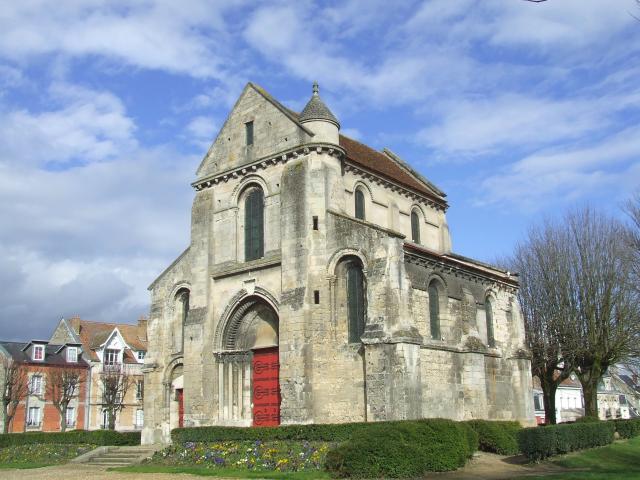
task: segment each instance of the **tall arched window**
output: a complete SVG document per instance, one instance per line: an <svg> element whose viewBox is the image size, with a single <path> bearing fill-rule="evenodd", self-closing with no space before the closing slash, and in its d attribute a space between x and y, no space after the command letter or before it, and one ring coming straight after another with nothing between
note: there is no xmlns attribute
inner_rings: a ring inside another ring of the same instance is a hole
<svg viewBox="0 0 640 480"><path fill-rule="evenodd" d="M365 200L363 190L359 188L355 192L355 214L356 218L363 220L365 219Z"/></svg>
<svg viewBox="0 0 640 480"><path fill-rule="evenodd" d="M416 210L411 211L411 223L412 241L415 243L420 243L420 223L419 216Z"/></svg>
<svg viewBox="0 0 640 480"><path fill-rule="evenodd" d="M487 340L489 347L495 347L495 343L493 322L492 301L488 296L485 301L486 320Z"/></svg>
<svg viewBox="0 0 640 480"><path fill-rule="evenodd" d="M264 256L264 199L262 190L256 188L251 190L247 196L245 203L245 261L258 259Z"/></svg>
<svg viewBox="0 0 640 480"><path fill-rule="evenodd" d="M437 340L441 340L440 323L440 294L436 284L432 281L428 288L429 306L431 336L431 338Z"/></svg>
<svg viewBox="0 0 640 480"><path fill-rule="evenodd" d="M351 261L347 266L347 299L348 309L349 343L356 343L361 341L361 337L364 332L365 324L365 292L364 277L362 267L357 261Z"/></svg>
<svg viewBox="0 0 640 480"><path fill-rule="evenodd" d="M184 326L185 326L189 310L189 301L190 293L188 289L182 288L176 293L175 300L174 340L174 352L182 352L184 348Z"/></svg>

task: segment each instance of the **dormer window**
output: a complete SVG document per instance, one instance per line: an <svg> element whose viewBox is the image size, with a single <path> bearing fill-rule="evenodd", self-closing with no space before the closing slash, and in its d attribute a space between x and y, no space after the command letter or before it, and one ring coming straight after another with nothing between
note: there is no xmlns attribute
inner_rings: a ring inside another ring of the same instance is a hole
<svg viewBox="0 0 640 480"><path fill-rule="evenodd" d="M137 359L140 361L144 360L146 351L138 351L137 354Z"/></svg>
<svg viewBox="0 0 640 480"><path fill-rule="evenodd" d="M66 358L67 362L72 363L76 363L78 360L78 352L77 347L67 347L66 354Z"/></svg>
<svg viewBox="0 0 640 480"><path fill-rule="evenodd" d="M33 348L32 359L35 361L43 361L44 359L44 345L34 345Z"/></svg>

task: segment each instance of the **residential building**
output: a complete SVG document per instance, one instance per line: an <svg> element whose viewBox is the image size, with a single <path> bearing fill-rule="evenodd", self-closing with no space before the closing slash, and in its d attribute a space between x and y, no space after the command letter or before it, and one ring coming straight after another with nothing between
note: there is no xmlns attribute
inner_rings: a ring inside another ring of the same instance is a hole
<svg viewBox="0 0 640 480"><path fill-rule="evenodd" d="M15 362L24 365L27 372L25 381L27 382L26 396L22 398L11 421L9 432L41 431L52 432L61 430L61 414L55 404L55 391L60 391L61 373L65 371L77 373L79 382L71 397L65 416L66 430L85 429L88 424L88 393L89 364L82 358L83 348L81 344L72 341L64 344L51 344L47 341L33 340L29 342L0 342L0 356L11 359ZM3 379L0 379L0 385L4 385ZM0 424L4 420L0 417Z"/></svg>
<svg viewBox="0 0 640 480"><path fill-rule="evenodd" d="M524 327L517 299L518 279L505 270L453 253L446 215L448 205L446 194L388 149L379 151L340 133L340 123L320 97L317 85L301 114L291 111L256 84L247 84L198 169L194 183L190 246L150 285L152 300L149 322L149 352L145 367L145 420L143 443L169 441L169 431L176 426L233 425L237 426L374 421L438 417L460 420L476 418L534 422L530 361L524 342Z"/></svg>
<svg viewBox="0 0 640 480"><path fill-rule="evenodd" d="M617 368L612 367L609 373L604 375L599 383L597 391L598 405L598 416L601 420L624 419L639 417L636 405L640 394L640 386L633 383L633 378L625 374L621 374ZM570 377L561 382L556 391L556 423L572 422L584 416L584 400L582 386L573 372ZM543 395L538 378L534 376L533 383L534 407L536 420L538 424L546 423Z"/></svg>
<svg viewBox="0 0 640 480"><path fill-rule="evenodd" d="M87 428L91 430L108 428L108 415L105 407L104 384L105 375L113 375L116 371L120 381L126 382L127 386L124 397L120 401L123 407L116 417L116 430L129 431L142 429L144 421L144 378L142 370L147 349L147 322L145 318L140 318L137 324L112 323L88 321L75 317L68 319L61 319L51 338L51 342L64 341L73 341L82 345L82 355L90 366L90 374Z"/></svg>

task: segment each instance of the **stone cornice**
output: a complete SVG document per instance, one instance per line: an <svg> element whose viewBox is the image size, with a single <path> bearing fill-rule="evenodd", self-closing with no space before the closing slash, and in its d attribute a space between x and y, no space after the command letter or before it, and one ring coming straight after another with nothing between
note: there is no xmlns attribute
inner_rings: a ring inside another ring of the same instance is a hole
<svg viewBox="0 0 640 480"><path fill-rule="evenodd" d="M411 199L424 203L439 211L446 211L447 207L446 202L437 201L433 198L417 192L412 189L381 175L364 168L361 166L351 162L349 160L345 160L345 171L347 172L351 171L377 184L382 185L394 192L400 193Z"/></svg>
<svg viewBox="0 0 640 480"><path fill-rule="evenodd" d="M277 255L272 255L256 260L242 263L238 262L233 262L229 264L225 264L218 266L211 272L211 276L214 280L242 273L264 269L281 265L281 257L278 253Z"/></svg>
<svg viewBox="0 0 640 480"><path fill-rule="evenodd" d="M406 263L421 265L440 273L453 275L474 282L489 286L494 286L513 294L517 294L518 283L515 277L511 276L507 273L503 273L498 270L492 270L482 265L474 265L469 261L463 262L452 256L444 255L429 251L412 244L405 243L404 247L405 259Z"/></svg>
<svg viewBox="0 0 640 480"><path fill-rule="evenodd" d="M328 213L334 216L342 218L362 225L385 233L390 236L402 239L407 238L404 234L373 223L368 221L359 219L337 211L332 209L327 209Z"/></svg>
<svg viewBox="0 0 640 480"><path fill-rule="evenodd" d="M430 343L424 343L419 347L422 349L432 350L449 351L447 352L466 354L466 353L477 354L483 355L487 357L501 358L504 356L496 349L491 349L488 351L484 352L472 349L446 345L442 345Z"/></svg>
<svg viewBox="0 0 640 480"><path fill-rule="evenodd" d="M285 163L290 160L302 156L306 155L312 152L329 154L338 158L344 158L346 152L343 148L337 145L329 143L307 143L266 156L247 164L207 176L197 180L191 184L197 191L234 179L241 178L247 175L279 163Z"/></svg>

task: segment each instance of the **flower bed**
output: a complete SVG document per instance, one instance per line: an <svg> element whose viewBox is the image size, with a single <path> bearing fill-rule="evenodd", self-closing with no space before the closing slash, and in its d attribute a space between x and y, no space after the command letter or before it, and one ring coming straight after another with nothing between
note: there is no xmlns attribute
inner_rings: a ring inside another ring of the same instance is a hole
<svg viewBox="0 0 640 480"><path fill-rule="evenodd" d="M76 444L72 445L64 444L26 444L0 448L0 464L9 464L13 465L24 464L47 465L66 463L69 460L96 448L96 445L86 444Z"/></svg>
<svg viewBox="0 0 640 480"><path fill-rule="evenodd" d="M319 441L310 442L304 441L270 441L264 442L257 440L253 441L188 442L175 444L155 454L148 463L166 465L197 465L212 468L235 468L270 471L298 471L321 470L324 466L326 454L333 444Z"/></svg>

